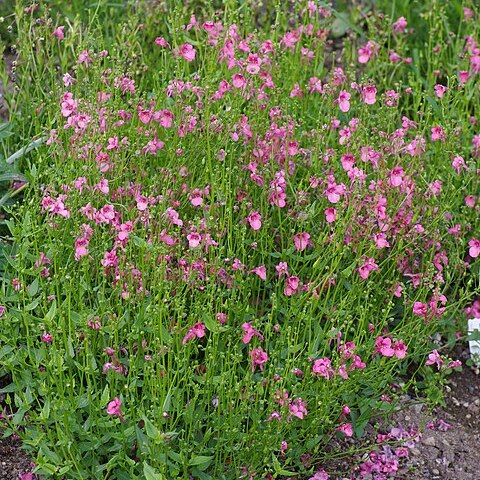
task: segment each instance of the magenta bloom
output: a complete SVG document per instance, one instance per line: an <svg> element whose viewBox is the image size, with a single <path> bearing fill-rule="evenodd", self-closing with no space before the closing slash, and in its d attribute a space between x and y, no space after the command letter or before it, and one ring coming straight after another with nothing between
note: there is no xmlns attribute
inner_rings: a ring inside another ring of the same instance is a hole
<svg viewBox="0 0 480 480"><path fill-rule="evenodd" d="M255 273L260 278L265 281L266 279L266 267L264 266L259 266L250 271L250 273Z"/></svg>
<svg viewBox="0 0 480 480"><path fill-rule="evenodd" d="M121 400L117 397L116 396L113 400L108 403L107 410L107 414L115 417L119 417L123 423L123 415L121 411L122 400Z"/></svg>
<svg viewBox="0 0 480 480"><path fill-rule="evenodd" d="M375 351L374 353L378 353L377 352L386 357L392 357L395 355L395 351L392 347L391 343L392 343L390 338L384 338L380 336L377 338L375 342L376 346Z"/></svg>
<svg viewBox="0 0 480 480"><path fill-rule="evenodd" d="M440 84L436 84L434 87L435 93L438 98L442 98L447 90L448 90L448 88Z"/></svg>
<svg viewBox="0 0 480 480"><path fill-rule="evenodd" d="M234 74L232 77L232 82L234 87L239 89L244 87L246 84L246 79L243 75L239 74Z"/></svg>
<svg viewBox="0 0 480 480"><path fill-rule="evenodd" d="M251 366L251 371L253 372L257 366L259 367L262 372L263 370L263 366L268 360L268 356L266 352L260 347L257 347L250 351L249 354L251 358L252 361Z"/></svg>
<svg viewBox="0 0 480 480"><path fill-rule="evenodd" d="M260 229L262 225L261 220L262 218L258 211L255 211L250 214L247 218L248 221L252 229L256 231Z"/></svg>
<svg viewBox="0 0 480 480"><path fill-rule="evenodd" d="M198 322L194 324L194 326L190 328L188 332L183 339L182 342L183 345L192 340L195 338L203 338L205 335L205 326L202 322Z"/></svg>
<svg viewBox="0 0 480 480"><path fill-rule="evenodd" d="M263 340L263 336L260 333L260 332L253 328L249 322L246 322L242 324L242 328L244 332L244 334L242 337L242 341L244 344L248 344L254 336L256 336L261 340Z"/></svg>
<svg viewBox="0 0 480 480"><path fill-rule="evenodd" d="M64 30L65 26L59 26L58 28L53 31L52 36L56 37L60 40L63 40L64 38Z"/></svg>
<svg viewBox="0 0 480 480"><path fill-rule="evenodd" d="M294 238L295 247L297 251L304 251L308 246L310 242L310 236L307 232L303 232L295 235Z"/></svg>
<svg viewBox="0 0 480 480"><path fill-rule="evenodd" d="M418 301L413 303L413 313L418 316L424 317L426 318L428 311L428 305Z"/></svg>
<svg viewBox="0 0 480 480"><path fill-rule="evenodd" d="M378 266L375 262L374 258L366 258L362 266L361 265L358 269L359 274L362 279L367 279L370 273L373 271L379 270Z"/></svg>
<svg viewBox="0 0 480 480"><path fill-rule="evenodd" d="M308 413L306 406L306 401L300 398L297 398L293 399L289 406L289 412L294 416L302 420Z"/></svg>
<svg viewBox="0 0 480 480"><path fill-rule="evenodd" d="M296 276L288 276L286 280L286 285L284 289L284 294L287 296L292 296L292 295L297 293L300 282L300 279Z"/></svg>
<svg viewBox="0 0 480 480"><path fill-rule="evenodd" d="M191 248L195 248L199 245L200 245L202 239L201 235L197 232L193 231L187 235L187 239L189 243L189 247Z"/></svg>
<svg viewBox="0 0 480 480"><path fill-rule="evenodd" d="M351 437L353 436L353 431L352 426L350 423L345 423L341 425L335 430L342 432L346 435L344 436Z"/></svg>
<svg viewBox="0 0 480 480"><path fill-rule="evenodd" d="M480 240L473 238L474 239L470 240L468 244L470 248L469 249L469 255L473 258L477 258L480 254Z"/></svg>
<svg viewBox="0 0 480 480"><path fill-rule="evenodd" d="M375 103L376 101L376 96L377 90L375 86L371 85L364 87L362 91L362 98L365 103L370 105Z"/></svg>
<svg viewBox="0 0 480 480"><path fill-rule="evenodd" d="M345 113L349 111L350 107L350 103L349 101L351 97L350 93L344 90L340 91L339 95L336 101L339 105L340 110Z"/></svg>
<svg viewBox="0 0 480 480"><path fill-rule="evenodd" d="M337 214L336 209L334 208L328 208L324 211L326 219L327 223L331 223L335 222Z"/></svg>
<svg viewBox="0 0 480 480"><path fill-rule="evenodd" d="M405 18L403 17L399 17L392 25L392 30L397 33L403 33L405 30L407 26L407 22Z"/></svg>
<svg viewBox="0 0 480 480"><path fill-rule="evenodd" d="M312 368L312 371L316 374L325 378L330 379L331 375L333 374L333 370L331 366L331 363L329 358L321 358L323 359L318 359L314 361Z"/></svg>
<svg viewBox="0 0 480 480"><path fill-rule="evenodd" d="M444 363L443 359L441 358L437 350L435 349L428 355L428 359L425 363L426 367L434 364L436 364L439 371Z"/></svg>
<svg viewBox="0 0 480 480"><path fill-rule="evenodd" d="M194 47L190 44L186 43L181 46L179 50L179 56L183 57L186 61L191 62L195 59L196 53L196 51Z"/></svg>

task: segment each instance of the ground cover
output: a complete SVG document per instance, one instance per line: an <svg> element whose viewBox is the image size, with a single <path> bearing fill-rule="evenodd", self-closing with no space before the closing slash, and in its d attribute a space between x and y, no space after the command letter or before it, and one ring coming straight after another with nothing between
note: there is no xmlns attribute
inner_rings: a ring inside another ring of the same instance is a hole
<svg viewBox="0 0 480 480"><path fill-rule="evenodd" d="M345 8L314 2L255 5L242 2L205 3L101 2L90 7L74 2L17 3L15 11L5 13L6 60L1 77L7 121L1 126L3 198L0 322L0 373L4 436L18 435L35 463L34 474L54 478L162 479L179 478L328 478L328 462L340 451L352 456L374 417L391 415L406 395L420 394L440 403L446 377L462 363L449 357L449 349L465 337L465 319L479 314L479 81L478 12L472 3L431 1ZM395 472L394 464L374 454L359 473L381 479ZM397 456L407 455L408 430L383 438L397 443Z"/></svg>

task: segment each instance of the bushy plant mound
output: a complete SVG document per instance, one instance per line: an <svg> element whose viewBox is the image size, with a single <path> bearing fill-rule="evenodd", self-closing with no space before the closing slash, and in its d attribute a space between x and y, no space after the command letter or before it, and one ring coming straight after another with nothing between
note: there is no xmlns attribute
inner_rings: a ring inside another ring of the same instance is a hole
<svg viewBox="0 0 480 480"><path fill-rule="evenodd" d="M128 60L118 38L106 51L96 29L38 21L30 34L32 44L44 37L43 51L37 52L47 87L37 134L44 135L44 145L32 152L24 168L29 181L23 201L6 223L14 240L5 257L1 327L0 374L4 379L6 434L17 430L36 459L37 472L57 478L161 479L180 478L216 479L265 478L300 475L328 478L317 469L334 441L341 445L346 437L361 436L372 414L391 410L400 391L399 374L410 388L420 372L428 385L433 365L443 370L457 366L432 353L434 334L447 332L474 294L480 248L478 228L478 160L480 149L477 103L480 57L472 9L461 23L462 36L431 28L439 45L424 46L423 55L446 55L451 60L436 73L435 60L422 64L417 47L408 59L411 33L404 18L375 17L362 38L346 39L341 63L333 66L329 31L340 26L331 8L310 2L289 14L278 8L273 30L256 29L228 8L222 16L201 18L169 17L169 29L160 37L154 27L122 26L138 54ZM19 15L19 25L43 14L35 9ZM27 51L24 55L24 81L30 67Z"/></svg>

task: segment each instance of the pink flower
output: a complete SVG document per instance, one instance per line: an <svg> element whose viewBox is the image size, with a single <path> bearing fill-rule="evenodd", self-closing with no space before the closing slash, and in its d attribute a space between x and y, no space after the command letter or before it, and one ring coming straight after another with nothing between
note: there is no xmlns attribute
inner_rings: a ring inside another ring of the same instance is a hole
<svg viewBox="0 0 480 480"><path fill-rule="evenodd" d="M480 240L473 238L474 239L470 240L468 244L470 248L469 249L469 255L473 258L477 258L480 254Z"/></svg>
<svg viewBox="0 0 480 480"><path fill-rule="evenodd" d="M311 244L310 240L310 236L308 233L304 232L303 233L299 233L294 236L294 241L295 247L297 251L303 251L307 248L309 244Z"/></svg>
<svg viewBox="0 0 480 480"><path fill-rule="evenodd" d="M115 417L119 417L123 423L123 416L121 410L121 406L123 402L117 397L116 396L113 400L108 403L107 410L107 414Z"/></svg>
<svg viewBox="0 0 480 480"><path fill-rule="evenodd" d="M41 337L41 341L48 344L52 343L53 339L53 336L50 334L46 332L44 332Z"/></svg>
<svg viewBox="0 0 480 480"><path fill-rule="evenodd" d="M448 88L440 84L436 84L434 87L435 93L438 98L442 98L447 90L448 90Z"/></svg>
<svg viewBox="0 0 480 480"><path fill-rule="evenodd" d="M191 248L195 248L201 243L202 237L198 232L194 231L187 235L187 239L189 243L189 247Z"/></svg>
<svg viewBox="0 0 480 480"><path fill-rule="evenodd" d="M89 240L83 237L82 237L75 240L75 260L79 260L80 258L85 256L88 255L89 251L88 250Z"/></svg>
<svg viewBox="0 0 480 480"><path fill-rule="evenodd" d="M140 110L138 114L140 121L144 124L145 124L149 123L152 117L152 112L149 110Z"/></svg>
<svg viewBox="0 0 480 480"><path fill-rule="evenodd" d="M465 70L461 70L463 71L459 71L458 74L460 84L463 84L467 82L469 78L469 72Z"/></svg>
<svg viewBox="0 0 480 480"><path fill-rule="evenodd" d="M171 223L178 226L183 226L183 222L179 217L179 213L175 210L173 208L169 207L168 209L167 207L166 213L168 216Z"/></svg>
<svg viewBox="0 0 480 480"><path fill-rule="evenodd" d="M374 353L378 353L377 352L386 357L392 357L395 355L395 351L392 347L391 343L392 343L390 338L384 338L380 336L378 336L375 342L376 346Z"/></svg>
<svg viewBox="0 0 480 480"><path fill-rule="evenodd" d="M161 126L165 128L171 128L173 121L174 116L172 112L166 109L164 109L159 112L154 113L154 120L158 121Z"/></svg>
<svg viewBox="0 0 480 480"><path fill-rule="evenodd" d="M440 126L435 126L431 128L431 140L433 141L444 140L446 137L446 135L442 127Z"/></svg>
<svg viewBox="0 0 480 480"><path fill-rule="evenodd" d="M325 211L326 220L328 223L332 223L335 222L337 214L337 212L335 208L327 208Z"/></svg>
<svg viewBox="0 0 480 480"><path fill-rule="evenodd" d="M202 322L198 322L194 324L194 326L190 328L188 332L183 339L182 342L183 345L192 340L195 338L203 338L205 335L205 326Z"/></svg>
<svg viewBox="0 0 480 480"><path fill-rule="evenodd" d="M459 176L462 170L463 169L467 171L469 170L469 169L465 162L464 158L461 156L455 156L452 162L452 168L456 171Z"/></svg>
<svg viewBox="0 0 480 480"><path fill-rule="evenodd" d="M242 341L244 344L248 344L254 336L256 336L261 340L263 340L263 336L260 333L260 332L253 328L249 322L246 322L242 324L242 328L244 332L243 336L242 337Z"/></svg>
<svg viewBox="0 0 480 480"><path fill-rule="evenodd" d="M194 47L190 44L186 43L187 44L184 44L180 47L178 52L179 56L183 57L186 61L191 62L195 59L196 53L196 51Z"/></svg>
<svg viewBox="0 0 480 480"><path fill-rule="evenodd" d="M407 350L407 348L401 340L398 340L394 342L393 349L397 358L401 359L405 358Z"/></svg>
<svg viewBox="0 0 480 480"><path fill-rule="evenodd" d="M425 363L426 367L434 364L436 364L439 371L444 363L443 359L441 358L437 350L435 349L428 355L428 359Z"/></svg>
<svg viewBox="0 0 480 480"><path fill-rule="evenodd" d="M418 316L420 316L426 318L428 313L428 305L418 301L413 303L413 313Z"/></svg>
<svg viewBox="0 0 480 480"><path fill-rule="evenodd" d="M246 69L249 74L257 74L260 70L260 66L262 62L261 58L257 55L255 54L249 54L247 61L248 63Z"/></svg>
<svg viewBox="0 0 480 480"><path fill-rule="evenodd" d="M296 398L291 401L291 402L289 406L289 412L294 416L302 420L308 413L306 406L306 401L300 398Z"/></svg>
<svg viewBox="0 0 480 480"><path fill-rule="evenodd" d="M321 468L311 477L307 480L329 480L330 476L323 468Z"/></svg>
<svg viewBox="0 0 480 480"><path fill-rule="evenodd" d="M154 42L155 44L156 45L162 47L168 47L170 46L168 42L162 37L157 37Z"/></svg>
<svg viewBox="0 0 480 480"><path fill-rule="evenodd" d="M362 89L362 98L365 103L370 105L375 103L376 101L376 96L377 90L375 86L374 85L370 85L365 87Z"/></svg>
<svg viewBox="0 0 480 480"><path fill-rule="evenodd" d="M264 266L260 266L251 270L250 273L254 273L260 277L258 278L260 278L265 281L266 279L266 267Z"/></svg>
<svg viewBox="0 0 480 480"><path fill-rule="evenodd" d="M377 54L378 52L379 47L369 40L366 45L358 50L358 59L359 63L364 64L365 64L369 61L372 56Z"/></svg>
<svg viewBox="0 0 480 480"><path fill-rule="evenodd" d="M405 18L403 17L399 17L392 25L392 30L397 33L403 33L405 30L407 26L407 22Z"/></svg>
<svg viewBox="0 0 480 480"><path fill-rule="evenodd" d="M374 258L365 258L363 265L358 268L358 272L361 278L363 279L367 279L371 272L374 271L379 270L378 266L375 262Z"/></svg>
<svg viewBox="0 0 480 480"><path fill-rule="evenodd" d="M260 229L262 225L261 220L262 218L258 211L255 211L250 214L247 218L248 221L252 229L256 231Z"/></svg>
<svg viewBox="0 0 480 480"><path fill-rule="evenodd" d="M63 40L64 38L64 30L65 26L59 26L58 28L53 31L52 35L53 37L57 37L59 40Z"/></svg>
<svg viewBox="0 0 480 480"><path fill-rule="evenodd" d="M139 195L139 196L136 197L137 209L140 211L144 211L147 209L148 205L148 199L144 196Z"/></svg>
<svg viewBox="0 0 480 480"><path fill-rule="evenodd" d="M286 285L284 289L284 293L286 296L290 296L297 293L300 281L298 277L296 276L288 276L286 280Z"/></svg>
<svg viewBox="0 0 480 480"><path fill-rule="evenodd" d="M405 173L402 167L396 166L392 168L388 174L389 176L389 182L392 187L398 187L402 185Z"/></svg>
<svg viewBox="0 0 480 480"><path fill-rule="evenodd" d="M335 102L339 104L339 107L341 111L345 113L349 111L350 107L350 103L349 101L351 97L350 93L344 90L343 90L341 91L340 91L339 95Z"/></svg>
<svg viewBox="0 0 480 480"><path fill-rule="evenodd" d="M232 77L232 82L234 87L239 89L244 87L246 84L246 79L243 75L239 74L234 74Z"/></svg>
<svg viewBox="0 0 480 480"><path fill-rule="evenodd" d="M287 262L279 262L279 263L275 268L278 274L279 279L280 278L284 275L289 275L288 266Z"/></svg>
<svg viewBox="0 0 480 480"><path fill-rule="evenodd" d="M354 436L353 435L353 431L352 426L350 423L346 423L341 425L336 429L336 430L345 434L345 436L350 437Z"/></svg>
<svg viewBox="0 0 480 480"><path fill-rule="evenodd" d="M3 317L4 314L6 310L6 307L2 305L0 305L0 318Z"/></svg>
<svg viewBox="0 0 480 480"><path fill-rule="evenodd" d="M333 370L331 366L331 363L329 358L321 358L323 359L318 359L314 361L312 368L312 371L316 374L325 378L330 379L331 375L333 374Z"/></svg>
<svg viewBox="0 0 480 480"><path fill-rule="evenodd" d="M262 372L264 364L268 361L268 356L266 352L260 347L257 347L252 350L249 353L252 362L251 365L251 371L254 372L256 366L258 366Z"/></svg>

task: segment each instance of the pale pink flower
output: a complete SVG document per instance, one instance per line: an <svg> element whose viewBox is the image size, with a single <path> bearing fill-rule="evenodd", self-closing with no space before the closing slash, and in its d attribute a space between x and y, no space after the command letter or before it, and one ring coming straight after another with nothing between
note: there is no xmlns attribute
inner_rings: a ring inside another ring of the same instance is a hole
<svg viewBox="0 0 480 480"><path fill-rule="evenodd" d="M264 266L260 266L251 270L250 273L254 273L261 279L265 281L266 281L266 267Z"/></svg>
<svg viewBox="0 0 480 480"><path fill-rule="evenodd" d="M350 93L344 90L343 90L341 91L340 91L339 95L335 102L339 104L339 107L341 111L345 113L349 111L350 107L350 103L349 101L351 97Z"/></svg>
<svg viewBox="0 0 480 480"><path fill-rule="evenodd" d="M390 338L384 338L380 336L378 338L377 336L375 343L376 347L374 353L378 353L377 352L386 357L392 357L395 355L395 351L392 347L392 342Z"/></svg>
<svg viewBox="0 0 480 480"><path fill-rule="evenodd" d="M250 214L247 218L251 228L256 231L260 229L262 225L261 220L262 218L258 211L255 211Z"/></svg>
<svg viewBox="0 0 480 480"><path fill-rule="evenodd" d="M191 248L195 248L199 246L202 240L202 237L198 232L194 231L187 235L187 239L189 243L189 247Z"/></svg>
<svg viewBox="0 0 480 480"><path fill-rule="evenodd" d="M434 364L436 364L439 371L444 363L443 359L440 357L439 352L435 349L428 355L428 359L425 363L426 367Z"/></svg>
<svg viewBox="0 0 480 480"><path fill-rule="evenodd" d="M123 416L121 410L121 406L123 402L117 397L116 396L113 400L108 403L107 410L107 414L115 417L119 417L123 423Z"/></svg>
<svg viewBox="0 0 480 480"><path fill-rule="evenodd" d="M332 223L335 222L337 216L337 212L335 208L329 207L331 208L327 208L324 213L325 213L326 220L328 223Z"/></svg>
<svg viewBox="0 0 480 480"><path fill-rule="evenodd" d="M246 79L243 75L239 74L234 74L232 77L232 82L234 87L239 89L244 87L246 84Z"/></svg>
<svg viewBox="0 0 480 480"><path fill-rule="evenodd" d="M289 406L289 412L294 416L302 420L308 413L306 406L306 401L300 398L296 398L291 401L291 402Z"/></svg>
<svg viewBox="0 0 480 480"><path fill-rule="evenodd" d="M294 241L295 247L297 251L303 251L311 244L310 240L310 236L307 232L303 232L295 235L293 239L294 239Z"/></svg>
<svg viewBox="0 0 480 480"><path fill-rule="evenodd" d="M444 96L445 92L449 90L448 88L440 84L436 84L434 87L435 93L438 98L442 98Z"/></svg>
<svg viewBox="0 0 480 480"><path fill-rule="evenodd" d="M63 40L65 36L64 34L64 30L65 26L59 26L59 27L55 29L52 33L53 38L54 37L56 37L60 40Z"/></svg>
<svg viewBox="0 0 480 480"><path fill-rule="evenodd" d="M405 30L407 26L407 22L405 18L403 17L399 17L392 25L392 30L397 33L403 33Z"/></svg>
<svg viewBox="0 0 480 480"><path fill-rule="evenodd" d="M260 332L253 328L249 322L246 322L242 324L242 328L244 332L243 336L242 337L242 341L244 344L248 344L254 336L256 336L261 340L263 340L263 337Z"/></svg>
<svg viewBox="0 0 480 480"><path fill-rule="evenodd" d="M433 141L444 140L446 137L446 135L442 127L440 126L435 126L431 128L431 140Z"/></svg>
<svg viewBox="0 0 480 480"><path fill-rule="evenodd" d="M365 86L362 90L362 98L365 103L370 105L375 103L376 101L376 96L377 90L375 86L373 85L367 85L369 86Z"/></svg>
<svg viewBox="0 0 480 480"><path fill-rule="evenodd" d="M473 258L477 258L480 254L480 240L475 238L474 238L470 240L468 244L470 248L469 249L469 255Z"/></svg>
<svg viewBox="0 0 480 480"><path fill-rule="evenodd" d="M334 372L331 366L331 363L329 358L322 358L314 361L312 368L313 373L326 378L329 379Z"/></svg>
<svg viewBox="0 0 480 480"><path fill-rule="evenodd" d="M287 296L292 296L292 295L297 293L300 282L300 279L296 276L290 276L286 278L286 284L284 290L284 294Z"/></svg>
<svg viewBox="0 0 480 480"><path fill-rule="evenodd" d="M194 326L190 328L185 336L182 341L183 345L192 340L195 338L203 338L205 335L205 326L202 322L198 322L194 324Z"/></svg>
<svg viewBox="0 0 480 480"><path fill-rule="evenodd" d="M345 436L350 437L354 436L353 435L353 429L351 424L350 423L346 423L341 425L335 429L345 434Z"/></svg>
<svg viewBox="0 0 480 480"><path fill-rule="evenodd" d="M379 267L375 262L374 258L365 258L364 263L358 268L358 272L361 278L363 279L367 279L371 272L374 271L379 270Z"/></svg>
<svg viewBox="0 0 480 480"><path fill-rule="evenodd" d="M196 53L196 51L194 47L190 44L186 43L187 44L184 44L180 47L178 52L179 56L183 57L186 61L191 62L195 59Z"/></svg>
<svg viewBox="0 0 480 480"><path fill-rule="evenodd" d="M268 360L268 356L266 352L260 347L255 348L249 352L249 354L251 358L251 371L253 372L257 366L259 367L262 372L263 370L264 365Z"/></svg>

